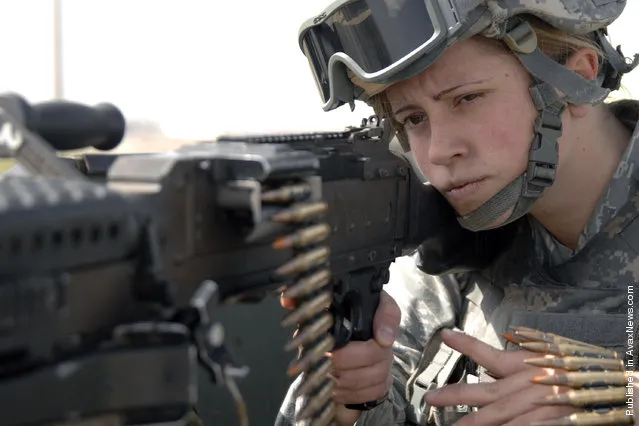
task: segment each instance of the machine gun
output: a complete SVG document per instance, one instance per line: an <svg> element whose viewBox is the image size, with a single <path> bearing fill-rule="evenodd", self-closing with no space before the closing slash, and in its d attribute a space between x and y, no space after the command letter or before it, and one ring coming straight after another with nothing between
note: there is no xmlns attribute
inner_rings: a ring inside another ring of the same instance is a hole
<svg viewBox="0 0 639 426"><path fill-rule="evenodd" d="M298 421L329 425L335 409L331 400L330 361L324 354L353 340L371 339L373 317L392 260L422 245L433 273L460 262L470 252L487 256L488 250L476 244L459 244L477 236L457 228L450 206L430 187L415 179L406 163L388 151L392 135L388 123L373 117L341 132L232 137L191 144L170 152L127 155L94 154L63 160L54 151L93 145L105 151L116 147L124 135L124 116L111 104L90 107L70 102L50 102L31 106L17 94L0 97L0 150L16 158L31 172L29 176L6 176L0 183L0 402L3 426L65 424L118 425L183 424L196 401L196 370L203 365L215 383L227 386L237 401L241 424L247 424L245 407L234 380L246 373L235 365L225 347L223 326L214 321L216 305L246 303L282 293L297 302L281 324L298 327L298 332L285 350L301 350L287 374L304 376L299 395L306 403Z"/></svg>

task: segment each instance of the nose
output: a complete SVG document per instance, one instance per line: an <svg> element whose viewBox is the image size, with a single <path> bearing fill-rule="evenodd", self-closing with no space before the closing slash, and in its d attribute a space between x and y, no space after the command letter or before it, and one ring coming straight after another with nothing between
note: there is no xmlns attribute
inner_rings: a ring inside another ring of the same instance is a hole
<svg viewBox="0 0 639 426"><path fill-rule="evenodd" d="M437 118L431 117L429 124L429 134L425 137L423 153L424 160L433 165L440 166L449 166L457 160L464 157L468 154L469 146L467 142L467 135L464 134L464 126L446 114L442 117Z"/></svg>

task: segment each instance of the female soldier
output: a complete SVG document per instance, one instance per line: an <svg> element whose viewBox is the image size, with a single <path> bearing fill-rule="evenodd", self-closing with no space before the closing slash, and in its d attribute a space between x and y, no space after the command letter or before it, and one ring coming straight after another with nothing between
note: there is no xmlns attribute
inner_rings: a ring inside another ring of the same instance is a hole
<svg viewBox="0 0 639 426"><path fill-rule="evenodd" d="M605 28L624 10L625 0L497 0L489 1L447 0L417 1L362 0L337 2L301 28L300 44L311 65L326 111L356 100L366 100L379 115L392 120L403 155L455 208L459 225L489 241L498 232L509 232L510 240L487 266L471 270L438 270L430 264L428 242L414 255L397 259L385 289L391 297L383 297L375 318L375 340L352 343L332 354L339 425L451 424L460 419L459 425L525 425L582 411L572 422L582 421L588 414L560 399L560 405L539 405L540 399L559 390L531 379L548 374L543 361L523 362L538 355L527 350L507 351L514 343L546 337L523 328L517 336L506 334L509 326L525 326L625 353L637 331L627 304L629 287L639 276L639 245L637 176L639 172L639 134L635 130L639 113L639 102L602 103L610 91L619 88L621 75L636 67L608 44ZM623 417L624 409L613 416L599 416L601 424L632 423L632 416ZM293 419L292 387L278 422ZM359 404L376 400L361 410L350 410L343 404ZM461 329L466 335L450 331L451 327Z"/></svg>

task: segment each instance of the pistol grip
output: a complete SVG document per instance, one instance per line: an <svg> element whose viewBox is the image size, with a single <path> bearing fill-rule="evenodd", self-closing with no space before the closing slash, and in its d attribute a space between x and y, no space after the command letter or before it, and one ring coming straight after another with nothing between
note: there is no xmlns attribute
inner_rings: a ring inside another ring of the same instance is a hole
<svg viewBox="0 0 639 426"><path fill-rule="evenodd" d="M379 290L371 288L369 292L364 292L360 293L351 305L350 316L352 327L351 341L365 341L374 338L373 324L374 316L380 302L381 288Z"/></svg>
<svg viewBox="0 0 639 426"><path fill-rule="evenodd" d="M350 341L365 341L374 338L373 323L375 314L380 302L383 285L388 281L389 275L388 268L378 270L369 270L365 273L350 276L348 289L344 292L336 312L336 326L335 330L336 342L336 348L342 347ZM347 404L346 408L363 411L368 410L382 403L385 399L372 401L360 404Z"/></svg>

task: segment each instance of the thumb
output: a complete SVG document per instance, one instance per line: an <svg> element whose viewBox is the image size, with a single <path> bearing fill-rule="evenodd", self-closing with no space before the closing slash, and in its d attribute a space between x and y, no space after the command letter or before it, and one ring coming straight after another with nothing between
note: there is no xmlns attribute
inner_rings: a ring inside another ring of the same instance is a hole
<svg viewBox="0 0 639 426"><path fill-rule="evenodd" d="M380 297L380 302L375 314L373 322L373 327L375 339L380 346L385 347L391 347L398 335L401 317L401 312L397 304L391 296L384 291L382 291Z"/></svg>

